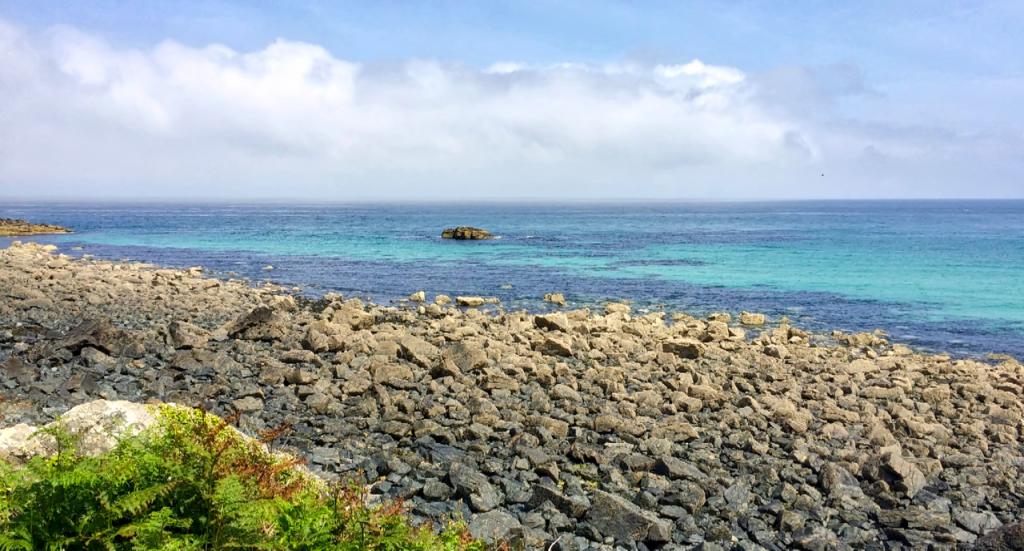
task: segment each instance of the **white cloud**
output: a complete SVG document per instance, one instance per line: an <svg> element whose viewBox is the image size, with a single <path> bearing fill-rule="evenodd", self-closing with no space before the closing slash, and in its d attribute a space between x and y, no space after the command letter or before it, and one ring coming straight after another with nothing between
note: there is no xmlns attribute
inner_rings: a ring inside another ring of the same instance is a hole
<svg viewBox="0 0 1024 551"><path fill-rule="evenodd" d="M536 66L506 61L484 68L416 59L394 65L365 65L341 59L317 45L279 40L256 52L238 52L220 45L195 48L168 40L149 50L115 48L98 37L64 26L33 37L0 19L0 195L25 193L128 195L296 195L338 198L377 196L543 196L759 195L758 190L793 182L793 174L816 172L815 164L858 162L866 148L889 159L930 148L928 141L861 127L825 125L820 117L804 118L781 98L821 93L793 78L805 91L759 93L757 81L738 69L693 61L676 65L591 65L570 63Z"/></svg>

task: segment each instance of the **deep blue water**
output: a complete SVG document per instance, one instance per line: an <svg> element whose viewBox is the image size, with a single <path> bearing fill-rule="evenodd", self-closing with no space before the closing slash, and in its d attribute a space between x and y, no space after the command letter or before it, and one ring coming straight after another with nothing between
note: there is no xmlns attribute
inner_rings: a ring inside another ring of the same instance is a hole
<svg viewBox="0 0 1024 551"><path fill-rule="evenodd" d="M539 299L546 292L563 291L572 302L585 305L608 299L629 299L645 307L701 312L760 310L817 330L888 330L895 340L919 347L967 355L1001 352L1024 358L1024 201L867 201L843 202L510 205L466 204L245 205L8 203L0 205L0 215L71 226L76 234L35 239L59 244L66 253L80 246L86 254L115 259L129 258L173 266L202 265L216 271L303 287L309 294L333 290L387 302L421 289L431 293L494 295L510 307L547 308ZM453 242L439 239L441 228L454 225L476 225L490 229L501 238L484 242Z"/></svg>

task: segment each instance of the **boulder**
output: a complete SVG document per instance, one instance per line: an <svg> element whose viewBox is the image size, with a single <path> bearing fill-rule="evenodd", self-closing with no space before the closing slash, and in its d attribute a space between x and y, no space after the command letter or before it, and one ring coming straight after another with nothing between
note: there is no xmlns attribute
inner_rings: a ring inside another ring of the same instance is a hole
<svg viewBox="0 0 1024 551"><path fill-rule="evenodd" d="M491 239L493 236L489 231L479 228L467 226L460 226L452 228L447 228L442 231L441 237L445 239L464 240L482 240Z"/></svg>
<svg viewBox="0 0 1024 551"><path fill-rule="evenodd" d="M605 536L614 538L618 543L630 545L639 541L654 543L668 541L672 532L671 524L644 510L632 503L616 495L599 490L595 490L591 501L592 505L585 518Z"/></svg>
<svg viewBox="0 0 1024 551"><path fill-rule="evenodd" d="M538 315L534 317L534 325L540 329L544 329L565 332L569 332L571 328L570 322L564 313L550 313L552 314Z"/></svg>
<svg viewBox="0 0 1024 551"><path fill-rule="evenodd" d="M742 325L759 326L766 324L766 316L762 313L756 313L744 311L740 313L739 320Z"/></svg>
<svg viewBox="0 0 1024 551"><path fill-rule="evenodd" d="M115 327L107 317L97 319L84 321L53 342L50 348L51 353L60 349L66 349L77 355L84 347L91 347L113 356L122 356L134 358L142 357L146 351L140 340Z"/></svg>
<svg viewBox="0 0 1024 551"><path fill-rule="evenodd" d="M487 301L482 297L477 297L455 297L455 303L461 306L465 306L468 308L475 308L484 305Z"/></svg>
<svg viewBox="0 0 1024 551"><path fill-rule="evenodd" d="M478 512L487 512L497 507L500 503L498 492L489 482L486 476L469 466L457 462L452 464L449 470L449 478L451 485L455 488L457 495L468 500L471 508Z"/></svg>
<svg viewBox="0 0 1024 551"><path fill-rule="evenodd" d="M413 302L420 303L425 302L426 298L426 294L423 290L412 293L408 296L409 300Z"/></svg>
<svg viewBox="0 0 1024 551"><path fill-rule="evenodd" d="M996 529L977 539L972 549L975 551L1024 551L1024 522L1018 522L1018 523L1006 525Z"/></svg>
<svg viewBox="0 0 1024 551"><path fill-rule="evenodd" d="M433 364L438 356L439 352L438 347L418 337L408 335L398 339L399 352L399 356L428 370Z"/></svg>
<svg viewBox="0 0 1024 551"><path fill-rule="evenodd" d="M515 543L523 538L523 527L516 517L504 511L495 510L475 515L470 522L468 528L471 535L489 545L495 545L501 543Z"/></svg>
<svg viewBox="0 0 1024 551"><path fill-rule="evenodd" d="M695 359L701 357L705 352L705 345L695 339L682 338L667 341L662 344L662 351L673 354L684 359Z"/></svg>
<svg viewBox="0 0 1024 551"><path fill-rule="evenodd" d="M272 341L283 339L287 333L287 328L281 321L277 312L269 306L258 306L227 325L224 329L228 336L245 340Z"/></svg>
<svg viewBox="0 0 1024 551"><path fill-rule="evenodd" d="M47 425L47 428L58 427L79 438L79 453L88 456L96 456L114 448L119 438L136 433L154 424L157 420L149 406L126 401L95 400L70 409L56 421ZM57 441L50 435L35 435L39 428L24 424L20 424L0 430L0 458L18 465L37 455L52 455L58 453Z"/></svg>
<svg viewBox="0 0 1024 551"><path fill-rule="evenodd" d="M211 336L209 332L202 328L193 324L182 321L173 321L168 326L168 333L170 337L172 345L176 348L200 348L205 347Z"/></svg>
<svg viewBox="0 0 1024 551"><path fill-rule="evenodd" d="M925 476L917 466L903 458L901 448L898 444L882 447L863 467L863 475L870 480L880 480L885 482L894 489L905 492L908 497L912 498L925 487L927 482Z"/></svg>
<svg viewBox="0 0 1024 551"><path fill-rule="evenodd" d="M631 308L628 304L615 302L605 304L604 310L606 314L630 314Z"/></svg>
<svg viewBox="0 0 1024 551"><path fill-rule="evenodd" d="M543 297L544 301L552 303L560 306L564 306L567 302L563 293L547 293Z"/></svg>

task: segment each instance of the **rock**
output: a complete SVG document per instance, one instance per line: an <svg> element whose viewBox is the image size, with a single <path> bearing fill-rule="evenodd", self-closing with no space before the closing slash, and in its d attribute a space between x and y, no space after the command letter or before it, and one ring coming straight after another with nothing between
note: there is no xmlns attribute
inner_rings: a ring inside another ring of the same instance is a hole
<svg viewBox="0 0 1024 551"><path fill-rule="evenodd" d="M461 372L471 372L488 365L488 358L486 353L478 346L462 342L457 342L448 346L443 350L442 355L443 359L450 360Z"/></svg>
<svg viewBox="0 0 1024 551"><path fill-rule="evenodd" d="M276 311L268 306L259 306L241 316L224 328L227 336L248 340L272 341L283 339L287 333L287 329L280 320Z"/></svg>
<svg viewBox="0 0 1024 551"><path fill-rule="evenodd" d="M449 480L459 496L469 500L469 504L474 511L485 512L492 510L500 504L500 500L497 491L488 481L486 476L468 466L461 463L453 463L449 470Z"/></svg>
<svg viewBox="0 0 1024 551"><path fill-rule="evenodd" d="M902 457L902 450L897 443L883 448L865 464L863 471L864 476L871 480L882 480L897 490L905 492L908 497L913 498L927 483L925 476L916 466Z"/></svg>
<svg viewBox="0 0 1024 551"><path fill-rule="evenodd" d="M546 485L538 484L531 487L532 493L527 505L532 509L540 508L545 503L551 503L557 510L570 517L579 519L591 508L591 503L585 496L581 495L567 496L557 489Z"/></svg>
<svg viewBox="0 0 1024 551"><path fill-rule="evenodd" d="M572 348L571 343L566 337L558 337L551 335L546 335L540 343L536 346L536 350L544 354L555 356L563 356L567 357L572 356Z"/></svg>
<svg viewBox="0 0 1024 551"><path fill-rule="evenodd" d="M139 358L146 352L141 342L114 326L108 318L101 318L82 322L73 328L61 337L52 343L51 350L60 349L65 349L77 355L84 347L91 347L99 350L109 355Z"/></svg>
<svg viewBox="0 0 1024 551"><path fill-rule="evenodd" d="M534 317L534 324L537 328L564 332L569 332L571 328L571 325L567 317L564 313L550 313L552 314L538 315Z"/></svg>
<svg viewBox="0 0 1024 551"><path fill-rule="evenodd" d="M398 341L400 357L428 369L433 365L439 354L439 349L435 346L417 337L409 335L403 337Z"/></svg>
<svg viewBox="0 0 1024 551"><path fill-rule="evenodd" d="M358 306L347 303L335 309L331 317L332 322L344 324L355 331L372 328L376 320L372 314L367 312Z"/></svg>
<svg viewBox="0 0 1024 551"><path fill-rule="evenodd" d="M488 302L485 298L478 296L456 296L455 299L457 305L465 307L478 307Z"/></svg>
<svg viewBox="0 0 1024 551"><path fill-rule="evenodd" d="M740 313L739 320L741 324L751 326L760 326L766 324L766 316L762 313L753 313L744 311Z"/></svg>
<svg viewBox="0 0 1024 551"><path fill-rule="evenodd" d="M704 355L705 351L705 345L694 339L680 338L662 343L662 350L667 353L670 353L684 359L695 359Z"/></svg>
<svg viewBox="0 0 1024 551"><path fill-rule="evenodd" d="M413 293L408 296L409 300L417 303L421 303L426 301L426 292L421 290Z"/></svg>
<svg viewBox="0 0 1024 551"><path fill-rule="evenodd" d="M424 483L422 492L425 497L435 500L447 500L452 494L452 488L446 484L436 479L431 479Z"/></svg>
<svg viewBox="0 0 1024 551"><path fill-rule="evenodd" d="M119 438L137 433L154 424L157 420L150 407L126 401L95 400L70 409L56 421L46 427L60 426L69 433L78 437L78 452L87 456L96 456L114 448ZM48 435L33 436L40 429L24 424L20 424L0 430L0 459L19 464L36 455L52 455L58 452L56 439Z"/></svg>
<svg viewBox="0 0 1024 551"><path fill-rule="evenodd" d="M987 534L1002 526L1002 522L993 513L989 512L959 511L954 517L956 523L973 533L980 535Z"/></svg>
<svg viewBox="0 0 1024 551"><path fill-rule="evenodd" d="M489 545L500 543L513 543L523 538L523 528L518 519L507 512L497 510L474 515L468 526L471 535Z"/></svg>
<svg viewBox="0 0 1024 551"><path fill-rule="evenodd" d="M61 234L72 233L70 229L61 226L46 224L41 224L33 223L20 219L0 218L0 236L20 236L50 234Z"/></svg>
<svg viewBox="0 0 1024 551"><path fill-rule="evenodd" d="M173 321L168 327L168 331L172 345L176 348L204 348L210 339L210 333L204 329L200 327L190 323L182 321Z"/></svg>
<svg viewBox="0 0 1024 551"><path fill-rule="evenodd" d="M253 396L250 396L235 400L231 404L238 413L251 413L263 410L264 404L262 400Z"/></svg>
<svg viewBox="0 0 1024 551"><path fill-rule="evenodd" d="M412 383L415 379L415 374L408 366L397 363L382 363L372 367L372 376L373 382L390 386L397 388L402 388Z"/></svg>
<svg viewBox="0 0 1024 551"><path fill-rule="evenodd" d="M616 495L599 490L595 490L592 500L592 505L586 516L588 522L599 529L603 535L613 538L617 542L624 544L631 544L638 541L653 542L665 542L666 534L671 535L671 525L665 526L668 522L658 518L654 515L646 512L636 505Z"/></svg>
<svg viewBox="0 0 1024 551"><path fill-rule="evenodd" d="M550 302L557 305L561 306L565 306L566 302L565 297L563 293L546 293L543 298L546 302Z"/></svg>
<svg viewBox="0 0 1024 551"><path fill-rule="evenodd" d="M606 314L630 314L631 308L628 304L622 303L617 303L613 302L611 303L606 303L604 309Z"/></svg>
<svg viewBox="0 0 1024 551"><path fill-rule="evenodd" d="M1020 522L1003 526L992 531L977 539L972 549L975 551L1024 551L1024 522Z"/></svg>
<svg viewBox="0 0 1024 551"><path fill-rule="evenodd" d="M490 239L494 236L486 230L474 227L464 226L460 226L452 228L447 228L442 231L441 237L445 239L464 240L481 240Z"/></svg>
<svg viewBox="0 0 1024 551"><path fill-rule="evenodd" d="M786 359L790 354L789 350L783 345L779 344L773 344L765 347L764 351L766 355L780 359Z"/></svg>
<svg viewBox="0 0 1024 551"><path fill-rule="evenodd" d="M718 321L709 321L702 340L709 342L725 340L730 337L730 329L726 322Z"/></svg>

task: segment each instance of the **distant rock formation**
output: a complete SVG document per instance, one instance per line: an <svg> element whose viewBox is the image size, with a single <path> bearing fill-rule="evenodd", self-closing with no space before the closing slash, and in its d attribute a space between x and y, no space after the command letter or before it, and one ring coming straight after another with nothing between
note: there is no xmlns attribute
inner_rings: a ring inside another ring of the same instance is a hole
<svg viewBox="0 0 1024 551"><path fill-rule="evenodd" d="M481 240L494 238L489 231L475 227L463 226L447 228L442 231L441 237L445 239L466 240Z"/></svg>
<svg viewBox="0 0 1024 551"><path fill-rule="evenodd" d="M22 236L31 235L72 233L70 229L61 226L45 224L35 224L25 220L15 219L0 218L0 236Z"/></svg>

